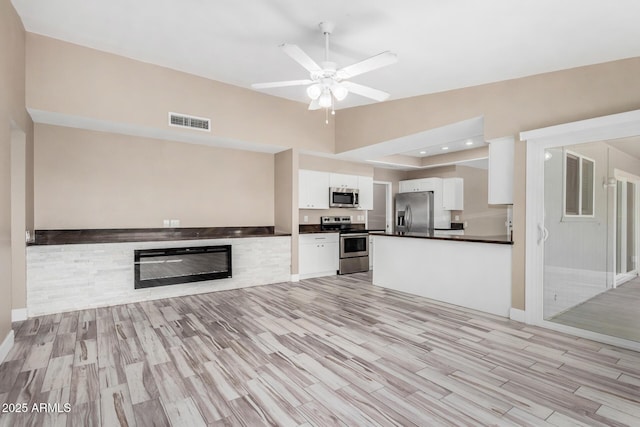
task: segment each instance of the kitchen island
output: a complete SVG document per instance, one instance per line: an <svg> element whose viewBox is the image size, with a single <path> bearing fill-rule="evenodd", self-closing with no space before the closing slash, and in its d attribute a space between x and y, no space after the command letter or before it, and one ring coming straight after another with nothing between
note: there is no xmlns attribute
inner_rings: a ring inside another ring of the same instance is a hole
<svg viewBox="0 0 640 427"><path fill-rule="evenodd" d="M512 242L505 236L436 236L426 233L372 233L375 249L373 257L373 284L379 286L429 298L506 317L508 317L511 305L511 272Z"/></svg>

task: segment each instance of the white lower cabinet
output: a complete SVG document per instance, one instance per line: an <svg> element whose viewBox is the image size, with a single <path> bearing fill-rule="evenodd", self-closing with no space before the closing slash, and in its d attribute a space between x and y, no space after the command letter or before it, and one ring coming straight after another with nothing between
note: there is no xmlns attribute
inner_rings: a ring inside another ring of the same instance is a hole
<svg viewBox="0 0 640 427"><path fill-rule="evenodd" d="M325 276L331 275L335 275L339 267L339 233L313 233L309 234L301 234L299 237L299 273L300 279Z"/></svg>

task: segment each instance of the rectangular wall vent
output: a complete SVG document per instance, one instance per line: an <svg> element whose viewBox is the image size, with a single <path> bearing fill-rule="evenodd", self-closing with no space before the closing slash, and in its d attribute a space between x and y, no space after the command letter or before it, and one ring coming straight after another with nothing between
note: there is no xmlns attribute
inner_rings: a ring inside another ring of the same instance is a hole
<svg viewBox="0 0 640 427"><path fill-rule="evenodd" d="M210 119L169 112L169 126L179 127L192 129L204 131L210 131Z"/></svg>

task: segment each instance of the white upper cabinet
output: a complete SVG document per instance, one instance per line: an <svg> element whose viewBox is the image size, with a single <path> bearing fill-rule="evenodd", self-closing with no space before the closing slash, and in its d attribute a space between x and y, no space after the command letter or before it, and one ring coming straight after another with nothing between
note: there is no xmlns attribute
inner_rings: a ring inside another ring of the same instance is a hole
<svg viewBox="0 0 640 427"><path fill-rule="evenodd" d="M514 140L511 136L489 141L488 189L488 204L513 204L513 189L514 167Z"/></svg>
<svg viewBox="0 0 640 427"><path fill-rule="evenodd" d="M357 188L359 189L359 210L373 210L373 177L358 176L358 184Z"/></svg>
<svg viewBox="0 0 640 427"><path fill-rule="evenodd" d="M463 178L447 178L443 179L443 192L442 196L443 202L443 209L448 210L464 210L463 183Z"/></svg>
<svg viewBox="0 0 640 427"><path fill-rule="evenodd" d="M329 190L330 184L329 173L325 172L306 170L299 170L299 209L329 209Z"/></svg>
<svg viewBox="0 0 640 427"><path fill-rule="evenodd" d="M349 188L354 189L358 188L358 175L352 175L342 174L330 173L330 187L345 188Z"/></svg>
<svg viewBox="0 0 640 427"><path fill-rule="evenodd" d="M410 192L431 191L426 188L430 187L429 183L427 183L425 179L415 179L411 180L405 180L399 182L399 192L402 193Z"/></svg>
<svg viewBox="0 0 640 427"><path fill-rule="evenodd" d="M399 192L402 193L411 192L430 191L434 191L434 192L442 190L442 178L432 177L434 178L425 178L408 180L404 180L399 182Z"/></svg>

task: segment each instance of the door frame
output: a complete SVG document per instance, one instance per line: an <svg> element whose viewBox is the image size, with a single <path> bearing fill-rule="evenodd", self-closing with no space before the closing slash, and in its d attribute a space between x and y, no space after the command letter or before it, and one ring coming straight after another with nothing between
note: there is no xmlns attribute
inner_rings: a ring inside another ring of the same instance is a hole
<svg viewBox="0 0 640 427"><path fill-rule="evenodd" d="M373 185L377 184L384 185L385 187L386 210L385 213L385 231L389 232L393 231L393 209L392 205L393 201L393 189L392 182L388 181L381 181L373 180Z"/></svg>
<svg viewBox="0 0 640 427"><path fill-rule="evenodd" d="M520 133L520 140L526 142L526 219L525 264L525 322L566 333L640 351L640 342L632 341L597 333L544 320L543 315L543 289L544 243L546 232L544 225L544 162L546 149L590 142L596 142L640 135L640 110L627 112L543 128Z"/></svg>
<svg viewBox="0 0 640 427"><path fill-rule="evenodd" d="M630 182L635 183L635 201L634 218L635 226L634 228L635 232L634 241L635 245L634 252L636 255L636 268L631 271L623 273L614 273L614 288L626 282L633 279L638 276L638 250L639 246L638 241L639 236L640 214L638 199L640 195L640 177L615 167L613 176L617 181ZM617 251L617 199L618 195L617 184L614 199L614 212L613 217L615 221L613 227L614 231L613 236L613 267L617 266L617 260L619 255Z"/></svg>

